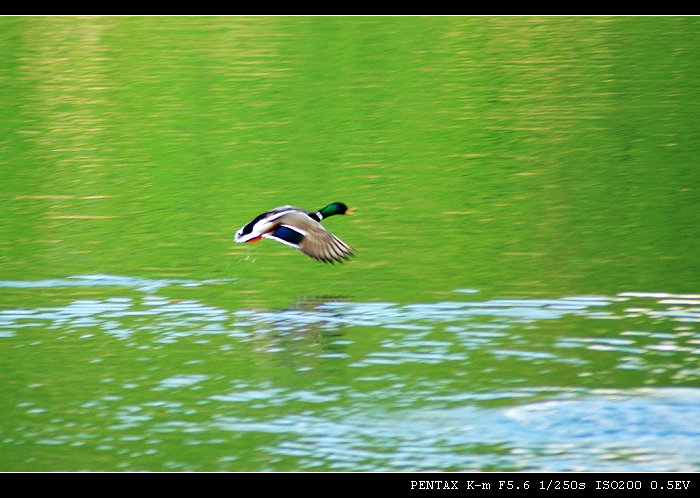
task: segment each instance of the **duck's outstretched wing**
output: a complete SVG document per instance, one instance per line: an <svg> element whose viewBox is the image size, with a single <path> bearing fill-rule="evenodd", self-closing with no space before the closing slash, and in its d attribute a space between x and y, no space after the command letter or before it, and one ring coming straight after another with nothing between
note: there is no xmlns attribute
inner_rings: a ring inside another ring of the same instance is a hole
<svg viewBox="0 0 700 498"><path fill-rule="evenodd" d="M276 229L264 236L298 249L310 257L325 262L341 262L353 254L353 249L313 220L303 213L291 212L277 219L279 224Z"/></svg>

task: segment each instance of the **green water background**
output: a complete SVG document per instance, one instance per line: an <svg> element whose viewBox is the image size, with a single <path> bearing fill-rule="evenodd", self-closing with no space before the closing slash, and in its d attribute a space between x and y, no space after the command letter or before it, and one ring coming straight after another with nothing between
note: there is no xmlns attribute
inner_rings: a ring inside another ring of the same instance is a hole
<svg viewBox="0 0 700 498"><path fill-rule="evenodd" d="M231 310L278 310L309 301L385 302L407 304L465 299L456 289L479 290L479 299L614 295L626 292L697 293L700 288L698 195L700 20L680 17L338 17L94 17L0 17L0 280L37 281L100 274L162 279L215 279L221 283L202 287L172 286L166 296ZM80 389L101 394L104 378L129 379L143 363L128 357L119 342L99 343L100 357L122 356L109 375L97 368L83 381L89 350L52 346L53 331L44 328L39 337L6 337L1 372L7 413L5 435L12 433L36 395L25 386L64 379L40 399L46 405L67 408L80 401ZM331 218L324 225L358 251L346 265L323 265L270 240L242 246L232 243L233 232L265 210L288 203L315 210L335 200L357 208L356 216ZM65 306L78 299L133 298L135 290L49 286L37 289L0 289L0 309ZM649 380L649 368L630 380L629 372L610 371L595 380L563 382L532 372L526 375L529 385L603 387L677 385L697 387L696 375ZM89 469L94 454L74 461L59 445L51 458L36 457L30 446L18 444L19 452L1 457L3 469ZM207 372L236 371L240 378L259 358L254 348L232 361L208 359ZM248 380L285 384L288 374L284 362L248 370ZM149 358L163 369L192 354L186 347ZM211 470L215 465L173 464L156 458L134 467ZM371 350L379 340L371 328L353 337L359 353ZM243 469L296 469L298 460L276 465L250 458ZM331 371L334 385L343 385L343 368ZM449 369L422 373L437 383ZM113 461L98 460L97 469L119 468ZM38 341L50 350L30 353L32 341ZM484 372L479 379L497 390L499 386ZM405 367L406 382L416 377Z"/></svg>
<svg viewBox="0 0 700 498"><path fill-rule="evenodd" d="M694 18L88 18L7 18L2 20L2 206L2 277L29 278L94 273L207 277L262 278L238 292L260 291L262 301L288 299L290 294L333 293L368 299L420 299L466 285L498 293L605 292L629 290L697 291L698 278L698 94L698 21ZM312 210L337 199L359 208L357 218L328 221L330 227L359 250L356 262L343 268L322 268L280 247L255 247L255 265L242 260L248 249L231 245L232 231L268 208L290 203ZM406 280L421 281L407 292Z"/></svg>

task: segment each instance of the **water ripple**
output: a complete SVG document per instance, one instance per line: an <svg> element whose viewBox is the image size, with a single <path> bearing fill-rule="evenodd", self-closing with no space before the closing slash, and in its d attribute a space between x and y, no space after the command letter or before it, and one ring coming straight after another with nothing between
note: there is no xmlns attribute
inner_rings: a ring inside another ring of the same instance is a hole
<svg viewBox="0 0 700 498"><path fill-rule="evenodd" d="M44 288L67 287L101 287L108 286L132 288L141 292L150 293L156 292L162 288L171 286L194 287L214 283L231 281L233 279L209 279L200 281L184 279L152 279L141 277L134 277L99 274L74 276L63 279L52 279L25 281L21 280L8 280L0 281L0 288Z"/></svg>
<svg viewBox="0 0 700 498"><path fill-rule="evenodd" d="M455 362L467 362L469 350L488 350L494 356L585 364L583 357L572 357L566 350L612 352L622 355L618 367L628 369L645 365L644 353L698 355L700 338L691 324L700 320L700 308L692 304L686 306L678 305L679 301L693 302L695 295L676 295L664 293L628 293L615 296L579 296L544 299L504 299L448 301L402 305L391 303L330 301L308 309L290 309L278 311L246 310L233 311L208 305L195 300L173 300L160 296L147 295L141 299L112 297L105 299L79 299L61 307L26 309L5 309L0 311L0 340L13 339L35 326L59 330L64 334L92 331L82 337L87 340L97 329L110 336L125 340L140 337L136 343L143 347L145 337L153 344L166 344L193 337L228 336L241 341L272 334L279 335L304 333L316 329L329 332L359 327L383 328L389 335L381 340L378 349L368 352L364 358L351 358L340 349L320 351L321 358L349 361L352 366ZM531 339L524 340L528 326L572 318L587 320L637 320L633 329L610 327L612 334L580 336L571 334L557 335L537 346ZM76 278L80 283L97 282L143 284L143 280L124 277L111 277L107 279ZM285 342L267 345L266 351L284 351ZM692 376L698 370L689 365L678 369L685 376ZM172 284L171 280L149 280L149 285ZM645 319L650 330L639 330L639 319ZM665 331L657 330L662 323L668 324ZM435 339L436 334L450 333Z"/></svg>
<svg viewBox="0 0 700 498"><path fill-rule="evenodd" d="M163 457L166 439L182 438L182 444L215 447L219 463L240 461L241 453L226 453L227 444L253 433L271 435L249 451L274 459L291 457L301 469L362 470L481 470L490 468L563 471L586 469L634 471L697 470L700 404L698 385L700 338L695 322L700 318L697 296L662 293L625 293L614 296L570 296L542 299L479 299L476 292L452 301L412 303L329 301L282 310L228 309L193 299L174 299L148 293L139 297L78 298L62 306L0 309L0 339L11 353L54 368L54 352L65 346L80 367L58 375L30 374L13 409L32 420L7 430L6 444L32 443L44 447L88 445L97 451ZM59 419L44 393L58 380L57 386L93 386L70 394ZM127 351L127 378L122 374L118 351ZM74 383L89 367L98 380ZM622 380L630 390L600 390ZM189 469L187 462L167 461L167 468Z"/></svg>
<svg viewBox="0 0 700 498"><path fill-rule="evenodd" d="M600 471L693 471L698 454L696 442L700 432L695 421L700 414L700 389L642 389L635 392L612 391L597 393L575 399L531 403L504 409L485 409L467 405L441 410L409 410L391 416L377 412L345 415L339 420L311 415L287 415L265 421L227 416L216 416L212 424L222 430L234 432L259 432L292 436L267 449L271 454L300 457L305 468L323 467L337 470L350 469L392 471L408 468L425 471L448 468L463 471L478 470L487 465L500 465L525 471L530 470L563 472L594 468Z"/></svg>

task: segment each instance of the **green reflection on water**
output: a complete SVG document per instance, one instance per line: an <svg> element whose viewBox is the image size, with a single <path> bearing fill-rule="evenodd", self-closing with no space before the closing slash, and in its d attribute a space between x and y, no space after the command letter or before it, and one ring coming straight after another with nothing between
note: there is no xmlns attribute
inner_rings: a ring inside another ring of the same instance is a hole
<svg viewBox="0 0 700 498"><path fill-rule="evenodd" d="M95 274L217 282L195 288L174 284L156 291L174 302L191 300L228 311L313 307L326 301L416 303L472 299L454 289L477 289L480 302L493 297L556 297L587 294L614 296L626 291L698 292L698 137L699 26L697 18L220 18L0 17L0 209L0 281L39 281ZM396 410L431 398L434 405L472 392L500 393L522 385L546 390L698 385L694 356L660 350L646 356L621 349L607 356L605 348L644 348L645 342L625 343L635 324L593 326L576 316L517 330L477 348L461 330L438 329L427 335L432 346L416 346L417 362L387 366L386 343L402 335L373 327L294 335L261 333L249 342L198 336L184 323L185 343L151 346L150 335L172 331L169 327L134 336L133 347L88 326L78 335L40 325L1 339L12 345L0 372L11 411L5 420L5 440L20 441L19 426L31 441L47 436L42 469L81 469L93 460L99 469L115 469L108 447L129 452L129 441L94 428L149 412L143 423L160 436L137 443L132 468L211 470L183 451L178 431L195 430L204 419L217 427L203 439L215 447L225 428L272 414L276 405L249 405L220 414L241 391L279 392L286 414L304 413L327 399L354 413L366 404ZM236 246L233 231L269 208L290 203L311 210L333 201L342 201L358 209L357 216L332 218L323 223L357 250L357 257L345 265L325 266L273 242ZM127 287L0 288L0 309L60 309L78 300L140 299L144 292ZM249 431L235 435L243 455L216 463L226 469L238 462L240 470L299 468L297 458L274 460L262 449L280 442L269 433ZM90 455L74 464L50 427L68 429L70 445L86 440ZM641 333L684 334L681 346L692 351L693 329L678 331L643 315ZM36 469L36 447L20 444L11 465ZM163 393L163 405L149 405L161 382L186 383ZM515 461L498 457L473 468L514 468ZM437 365L422 362L437 350L441 355ZM504 451L498 443L478 441L496 453ZM63 416L34 410L54 406ZM572 363L558 361L573 347ZM131 317L121 327L140 326ZM312 392L302 400L289 393Z"/></svg>
<svg viewBox="0 0 700 498"><path fill-rule="evenodd" d="M698 20L691 18L474 18L88 18L5 18L3 22L3 75L2 202L8 214L0 224L3 278L61 276L91 273L242 278L241 290L278 304L300 294L329 293L368 299L420 299L467 285L493 293L546 294L552 291L612 292L629 289L689 292L697 289L697 137ZM261 211L289 202L312 210L336 199L360 208L357 218L328 220L329 227L358 248L358 259L342 268L324 268L270 242L247 248L231 244L232 232Z"/></svg>

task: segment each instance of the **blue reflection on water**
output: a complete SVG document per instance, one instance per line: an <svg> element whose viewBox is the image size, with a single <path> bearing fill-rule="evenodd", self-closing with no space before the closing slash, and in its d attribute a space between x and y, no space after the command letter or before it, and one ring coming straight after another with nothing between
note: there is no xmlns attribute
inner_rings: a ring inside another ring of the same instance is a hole
<svg viewBox="0 0 700 498"><path fill-rule="evenodd" d="M317 382L295 389L284 383L237 378L202 371L211 357L195 356L175 370L156 363L134 378L102 379L122 386L118 394L90 391L79 404L80 411L94 414L93 421L110 420L106 436L86 426L84 432L66 431L50 419L52 407L29 400L16 405L31 417L47 417L46 427L36 420L33 432L19 426L13 443L78 446L94 440L99 449L110 452L120 445L109 434L113 431L137 431L141 438L152 436L150 447L134 453L159 457L158 433L203 434L187 444L220 444L230 434L257 432L277 437L249 451L296 459L299 469L370 470L480 470L486 468L522 470L696 471L700 455L700 388L664 388L596 389L588 384L517 386L517 367L478 373L489 383L481 391L449 388L452 377L475 366L473 355L534 367L531 379L540 379L540 372L561 365L589 377L601 357L608 370L601 374L614 377L620 371L641 372L649 379L662 374L686 383L697 380L700 337L694 326L700 319L699 296L632 292L609 296L574 296L546 299L476 299L479 293L459 291L471 299L402 305L389 302L322 301L313 305L277 311L224 309L195 300L175 300L159 294L172 285L198 286L219 281L156 280L102 275L30 282L0 281L0 287L31 288L62 286L123 286L147 293L140 298L76 299L64 306L3 309L0 313L0 340L13 341L15 348L38 343L31 333L34 328L57 331L50 341L76 337L97 343L102 335L124 341L124 347L158 351L167 358L167 347L194 338L198 342L219 336L214 354L227 353L230 359L245 363L251 355L278 355L286 361L301 358L309 364L294 364L297 372L313 372L319 361L342 364L344 383ZM293 351L293 343L320 330L334 347ZM352 329L374 328L373 341L353 349L359 340ZM546 325L576 318L577 327L541 332ZM605 328L605 334L591 332L602 319L626 325ZM237 358L241 344L258 344ZM236 461L237 455L221 454L218 462ZM422 380L414 366L432 374ZM205 416L194 417L203 406L210 407ZM435 367L446 376L435 378Z"/></svg>
<svg viewBox="0 0 700 498"><path fill-rule="evenodd" d="M627 392L610 391L586 395L578 399L537 402L509 408L484 409L470 404L442 410L411 410L394 413L377 411L326 418L312 415L289 415L266 421L226 416L216 417L212 424L225 431L285 434L296 436L268 449L271 453L298 457L308 469L327 466L337 470L478 470L486 464L519 470L555 471L696 471L700 431L696 422L700 414L700 389L670 389L644 389Z"/></svg>
<svg viewBox="0 0 700 498"><path fill-rule="evenodd" d="M65 287L99 287L108 286L132 288L141 292L150 293L156 292L164 287L175 286L192 287L210 283L231 281L231 279L209 279L201 281L184 279L154 279L138 277L119 276L102 274L75 276L60 279L30 280L32 281L12 280L0 281L0 288L42 288Z"/></svg>

